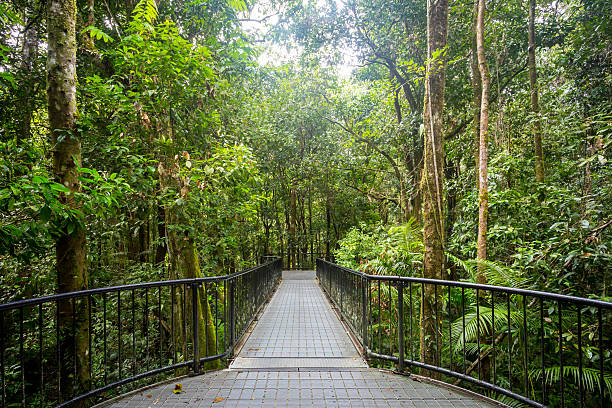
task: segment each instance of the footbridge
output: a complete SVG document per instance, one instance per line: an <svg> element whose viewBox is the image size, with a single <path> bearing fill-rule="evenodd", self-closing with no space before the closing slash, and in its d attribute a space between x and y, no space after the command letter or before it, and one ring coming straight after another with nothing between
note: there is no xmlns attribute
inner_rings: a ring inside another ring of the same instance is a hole
<svg viewBox="0 0 612 408"><path fill-rule="evenodd" d="M186 407L422 407L565 406L610 407L612 303L543 292L461 282L363 274L319 258L305 263L304 267L316 266L315 271L300 270L300 264L292 264L294 270L284 270L281 258L267 257L260 266L231 275L185 280L153 282L75 292L0 305L0 402L2 407L23 406Z"/></svg>

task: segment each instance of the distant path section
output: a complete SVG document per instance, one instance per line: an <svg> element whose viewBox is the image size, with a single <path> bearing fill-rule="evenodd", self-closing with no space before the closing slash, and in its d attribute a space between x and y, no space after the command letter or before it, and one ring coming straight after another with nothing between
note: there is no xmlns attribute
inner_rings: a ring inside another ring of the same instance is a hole
<svg viewBox="0 0 612 408"><path fill-rule="evenodd" d="M229 368L190 378L185 378L127 395L106 405L115 408L236 407L416 407L494 407L489 403L447 388L415 380L411 378L368 367L357 351L344 327L333 310L319 286L312 271L285 271L280 286ZM177 381L182 384L182 393L174 395L173 390Z"/></svg>
<svg viewBox="0 0 612 408"><path fill-rule="evenodd" d="M230 369L256 368L330 368L367 367L365 361L361 358L337 316L331 308L322 291L313 277L308 278L309 272L294 272L290 271L283 274L284 278L277 291L235 360L230 364Z"/></svg>

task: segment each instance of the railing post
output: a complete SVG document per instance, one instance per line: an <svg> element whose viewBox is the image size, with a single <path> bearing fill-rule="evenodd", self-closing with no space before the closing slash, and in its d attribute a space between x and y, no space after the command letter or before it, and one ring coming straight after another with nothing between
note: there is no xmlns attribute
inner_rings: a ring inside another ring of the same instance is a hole
<svg viewBox="0 0 612 408"><path fill-rule="evenodd" d="M399 281L397 286L398 294L398 352L399 350L398 359L398 370L402 373L404 370L404 346L405 348L404 339L404 328L403 297L403 289L404 285L402 281Z"/></svg>
<svg viewBox="0 0 612 408"><path fill-rule="evenodd" d="M229 288L228 292L229 296L229 314L228 318L229 322L229 341L230 355L233 351L234 339L234 326L235 322L234 305L234 284L233 280L228 280Z"/></svg>
<svg viewBox="0 0 612 408"><path fill-rule="evenodd" d="M367 293L368 291L365 285L369 286L369 281L366 277L362 277L362 342L364 355L367 355L368 341L367 342L368 335L367 337L368 331L368 310L367 305L368 307Z"/></svg>
<svg viewBox="0 0 612 408"><path fill-rule="evenodd" d="M199 309L198 304L198 292L199 282L191 285L192 291L192 303L193 335L193 374L198 374L199 372L199 318L198 313Z"/></svg>

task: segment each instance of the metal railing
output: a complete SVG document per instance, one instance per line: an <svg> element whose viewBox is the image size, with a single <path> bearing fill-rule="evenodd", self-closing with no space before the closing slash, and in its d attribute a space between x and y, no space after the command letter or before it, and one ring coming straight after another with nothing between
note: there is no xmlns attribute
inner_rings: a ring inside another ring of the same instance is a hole
<svg viewBox="0 0 612 408"><path fill-rule="evenodd" d="M321 285L363 347L366 356L382 364L394 364L398 370L417 369L424 375L458 384L462 381L477 386L490 396L504 401L510 398L533 407L557 406L602 407L611 406L612 372L612 303L599 300L528 290L462 282L393 276L369 275L318 259L316 270Z"/></svg>
<svg viewBox="0 0 612 408"><path fill-rule="evenodd" d="M198 374L202 368L213 368L218 360L228 357L261 308L273 293L281 278L281 259L276 258L264 264L245 271L223 276L144 283L79 291L14 302L0 305L0 407L19 406L70 406L76 403L89 404L117 393L127 384L139 386L159 375Z"/></svg>

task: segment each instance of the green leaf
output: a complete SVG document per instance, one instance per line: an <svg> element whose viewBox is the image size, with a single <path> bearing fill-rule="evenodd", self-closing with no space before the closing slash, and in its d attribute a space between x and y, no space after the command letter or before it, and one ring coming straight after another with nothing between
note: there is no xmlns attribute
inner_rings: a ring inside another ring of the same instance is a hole
<svg viewBox="0 0 612 408"><path fill-rule="evenodd" d="M47 206L46 206L42 208L39 213L39 216L42 222L46 223L50 218L52 213L51 209Z"/></svg>

